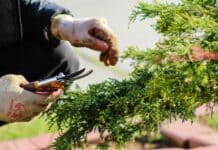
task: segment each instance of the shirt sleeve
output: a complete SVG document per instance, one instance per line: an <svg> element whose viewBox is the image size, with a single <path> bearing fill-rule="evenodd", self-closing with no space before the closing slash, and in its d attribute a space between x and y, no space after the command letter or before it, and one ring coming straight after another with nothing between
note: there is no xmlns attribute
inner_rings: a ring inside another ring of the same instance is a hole
<svg viewBox="0 0 218 150"><path fill-rule="evenodd" d="M67 9L54 3L47 0L21 0L21 14L23 30L23 38L27 40L42 41L46 41L45 34L45 29L50 29L51 17L57 14L70 14L70 11Z"/></svg>

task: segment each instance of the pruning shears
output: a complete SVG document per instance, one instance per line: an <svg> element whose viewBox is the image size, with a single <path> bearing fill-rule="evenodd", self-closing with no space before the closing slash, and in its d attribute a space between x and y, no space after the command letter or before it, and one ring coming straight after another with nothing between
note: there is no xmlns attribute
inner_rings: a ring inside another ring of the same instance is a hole
<svg viewBox="0 0 218 150"><path fill-rule="evenodd" d="M34 81L24 85L20 85L25 89L34 92L53 92L68 85L74 81L85 77L89 75L93 72L93 70L89 70L85 72L86 69L84 68L71 74L66 75L63 73L61 73L56 76L41 80L37 81Z"/></svg>

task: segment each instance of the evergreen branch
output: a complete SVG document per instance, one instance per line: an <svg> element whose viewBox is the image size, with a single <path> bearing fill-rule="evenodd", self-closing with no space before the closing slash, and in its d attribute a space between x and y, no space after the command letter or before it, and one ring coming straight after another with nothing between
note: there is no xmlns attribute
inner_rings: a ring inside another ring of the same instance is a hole
<svg viewBox="0 0 218 150"><path fill-rule="evenodd" d="M108 80L98 84L91 85L85 90L65 91L64 95L55 103L53 104L47 112L48 119L50 125L56 125L64 133L61 137L57 139L54 144L57 149L70 149L73 147L82 147L86 140L87 134L94 129L98 129L102 136L106 130L110 135L108 141L102 139L103 143L99 145L101 149L105 149L109 141L114 141L119 149L123 145L128 141L133 140L135 137L144 135L146 130L147 134L157 130L160 123L171 118L181 118L186 120L195 118L195 109L202 104L209 102L218 102L218 70L217 63L209 60L200 61L192 61L192 55L191 46L197 45L203 48L207 51L218 51L218 14L217 1L213 0L184 0L179 4L158 3L157 1L150 3L141 2L137 4L130 17L130 21L134 21L138 16L142 20L149 18L157 18L157 22L154 26L155 30L162 34L163 36L153 49L140 50L136 47L131 47L124 53L123 58L128 58L133 60L134 71L130 74L129 78L121 81L113 79ZM173 58L174 60L183 59L183 61L168 61Z"/></svg>

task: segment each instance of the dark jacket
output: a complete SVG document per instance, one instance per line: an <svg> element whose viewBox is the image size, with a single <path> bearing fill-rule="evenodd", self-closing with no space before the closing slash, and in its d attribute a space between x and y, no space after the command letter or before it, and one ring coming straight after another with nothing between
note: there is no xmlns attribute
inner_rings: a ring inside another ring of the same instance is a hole
<svg viewBox="0 0 218 150"><path fill-rule="evenodd" d="M44 31L50 24L50 20L53 15L59 13L68 13L70 12L66 9L54 3L50 2L46 0L0 0L0 19L1 17L0 26L0 47L13 45L21 41L26 39L34 41L45 41L44 35Z"/></svg>

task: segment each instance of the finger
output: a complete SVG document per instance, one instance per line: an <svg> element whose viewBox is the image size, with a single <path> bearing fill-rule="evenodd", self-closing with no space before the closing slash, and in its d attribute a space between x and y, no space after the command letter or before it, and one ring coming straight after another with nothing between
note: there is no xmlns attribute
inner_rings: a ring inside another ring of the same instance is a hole
<svg viewBox="0 0 218 150"><path fill-rule="evenodd" d="M107 54L108 56L107 52L104 52L100 54L100 61L103 62L107 59Z"/></svg>
<svg viewBox="0 0 218 150"><path fill-rule="evenodd" d="M109 59L108 57L110 64L110 65L114 66L118 61L118 52L114 50L110 50L109 53Z"/></svg>
<svg viewBox="0 0 218 150"><path fill-rule="evenodd" d="M109 52L109 54L102 54L100 57L100 61L102 61L104 62L106 66L111 65L115 65L117 63L118 59L118 54L117 39L115 35L108 25L104 22L102 20L99 24L99 22L96 22L95 26L89 31L89 34L92 35L92 36L104 41L109 45L109 48L107 52Z"/></svg>
<svg viewBox="0 0 218 150"><path fill-rule="evenodd" d="M89 33L91 36L106 42L109 46L109 49L113 49L117 50L118 49L117 47L118 43L117 45L117 39L115 35L111 29L105 24L96 24L94 28L93 26L93 28L89 30Z"/></svg>
<svg viewBox="0 0 218 150"><path fill-rule="evenodd" d="M107 52L105 52L100 55L100 59L104 64L105 66L109 66L110 65L109 58L109 53Z"/></svg>
<svg viewBox="0 0 218 150"><path fill-rule="evenodd" d="M5 82L9 82L11 86L12 85L17 87L15 88L20 88L18 87L22 84L25 84L29 82L21 75L7 74L9 75L6 75L0 78Z"/></svg>
<svg viewBox="0 0 218 150"><path fill-rule="evenodd" d="M109 43L110 42L109 35L103 30L96 27L93 28L88 31L89 35L98 39L107 42L105 43Z"/></svg>
<svg viewBox="0 0 218 150"><path fill-rule="evenodd" d="M111 57L110 59L109 57L109 62L111 66L115 66L116 65L118 61L118 57Z"/></svg>
<svg viewBox="0 0 218 150"><path fill-rule="evenodd" d="M21 75L17 75L17 81L18 81L22 84L28 84L29 83L25 78L25 77Z"/></svg>
<svg viewBox="0 0 218 150"><path fill-rule="evenodd" d="M111 66L113 66L117 63L118 59L118 55L116 51L112 50L104 53L101 53L100 57L100 61L103 62L104 62L105 66L113 65Z"/></svg>
<svg viewBox="0 0 218 150"><path fill-rule="evenodd" d="M106 66L110 66L110 63L109 54L107 58L104 62L105 67Z"/></svg>
<svg viewBox="0 0 218 150"><path fill-rule="evenodd" d="M57 91L51 93L50 95L43 99L39 99L35 101L35 104L42 105L46 105L50 103L50 102L54 102L55 101L59 98L61 98L59 97L63 94L63 90L62 89L58 89Z"/></svg>
<svg viewBox="0 0 218 150"><path fill-rule="evenodd" d="M117 40L116 38L111 31L111 33L108 33L111 35L104 35L106 34L99 29L95 29L95 32L99 34L96 35L101 38L108 43L109 47L108 53L109 51L109 57L107 61L106 62L107 66L108 64L111 65L115 65L117 63L118 59L118 55ZM109 60L109 64L108 62Z"/></svg>
<svg viewBox="0 0 218 150"><path fill-rule="evenodd" d="M55 91L50 95L49 96L47 99L48 102L53 102L60 98L63 93L63 90L61 89L57 89L59 90Z"/></svg>
<svg viewBox="0 0 218 150"><path fill-rule="evenodd" d="M91 36L90 35L88 39L83 41L84 45L89 48L95 50L102 52L104 52L108 51L109 47L108 43L107 43L104 41L103 41Z"/></svg>
<svg viewBox="0 0 218 150"><path fill-rule="evenodd" d="M104 23L102 24L97 23L93 29L93 33L94 31L93 35L98 38L102 40L107 42L109 44L110 48L111 49L115 49L115 50L119 49L117 48L118 46L117 39L114 33L108 25Z"/></svg>
<svg viewBox="0 0 218 150"><path fill-rule="evenodd" d="M107 58L104 62L105 67L106 66L109 66L110 64L110 60L108 59Z"/></svg>

